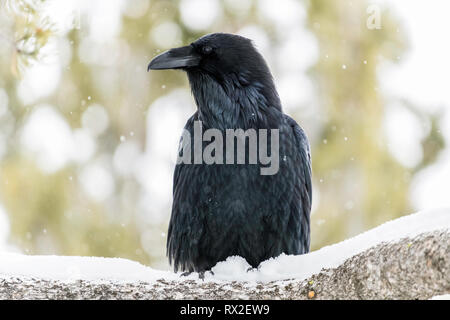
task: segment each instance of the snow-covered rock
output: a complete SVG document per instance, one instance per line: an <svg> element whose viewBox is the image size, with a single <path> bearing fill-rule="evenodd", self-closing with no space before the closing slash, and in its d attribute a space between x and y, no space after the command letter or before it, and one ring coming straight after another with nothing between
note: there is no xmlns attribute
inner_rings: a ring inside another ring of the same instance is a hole
<svg viewBox="0 0 450 320"><path fill-rule="evenodd" d="M108 298L176 298L250 298L254 299L287 298L419 298L427 299L450 292L450 210L442 209L417 213L392 221L340 243L300 256L283 255L263 262L258 269L248 271L249 265L242 257L229 257L226 261L218 263L212 270L214 275L208 273L203 281L195 274L184 277L169 271L156 270L128 260L112 258L44 256L29 256L0 252L0 298L96 298L96 294Z"/></svg>

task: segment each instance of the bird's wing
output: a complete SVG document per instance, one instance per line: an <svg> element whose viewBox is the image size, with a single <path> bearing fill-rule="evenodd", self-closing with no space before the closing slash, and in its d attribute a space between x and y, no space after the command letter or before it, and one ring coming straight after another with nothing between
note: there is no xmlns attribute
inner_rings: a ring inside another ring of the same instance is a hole
<svg viewBox="0 0 450 320"><path fill-rule="evenodd" d="M183 163L177 163L176 167L175 168L173 179L173 193L174 193L179 183L180 173L183 169L184 165ZM184 130L185 130L190 133L191 137L193 137L193 126L194 122L198 120L198 112L195 112L194 115L189 118L185 125ZM183 149L183 136L181 136L179 141L178 156L181 156L181 152Z"/></svg>
<svg viewBox="0 0 450 320"><path fill-rule="evenodd" d="M189 211L193 206L193 199L187 197L186 192L190 192L188 186L190 181L188 181L193 175L191 171L195 166L178 162L175 167L173 179L173 200L172 211L167 238L167 253L170 264L174 263L175 270L186 270L193 271L188 263L191 259L190 255L193 251L189 246L194 241L187 241L187 238L200 237L200 234L192 235L189 225L193 222L189 220L189 216L193 213ZM197 119L197 112L187 122L184 129L188 131L193 138L193 124ZM183 149L183 136L180 140L179 155Z"/></svg>
<svg viewBox="0 0 450 320"><path fill-rule="evenodd" d="M309 251L310 241L310 213L312 201L312 173L311 160L310 147L307 136L302 128L293 119L288 116L285 116L288 124L293 130L295 139L295 143L297 150L298 160L298 169L296 172L299 183L296 189L296 194L293 199L296 203L292 203L300 213L301 241L302 249L303 253Z"/></svg>

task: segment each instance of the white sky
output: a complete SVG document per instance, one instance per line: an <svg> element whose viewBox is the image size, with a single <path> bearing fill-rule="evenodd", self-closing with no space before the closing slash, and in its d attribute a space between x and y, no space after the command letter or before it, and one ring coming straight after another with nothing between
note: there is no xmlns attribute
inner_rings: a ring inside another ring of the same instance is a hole
<svg viewBox="0 0 450 320"><path fill-rule="evenodd" d="M442 126L442 131L447 141L450 146L450 43L448 33L450 29L450 20L448 16L450 9L450 2L446 0L437 0L423 1L419 0L397 1L377 0L382 6L387 5L400 20L402 25L406 31L410 44L410 50L395 68L385 68L380 73L380 86L384 94L393 97L404 98L414 103L420 108L432 112L443 111ZM450 188L450 148L447 147L437 163L419 174L413 183L411 190L411 198L416 209L421 209L443 207L450 207L450 198L447 193ZM409 159L404 160L411 163L418 154L413 151L418 148L411 142L414 138L414 133L411 133L411 122L407 125L404 117L397 120L397 130L391 130L392 140L401 140L389 147L397 149L393 153L402 154L400 158L409 154ZM391 127L396 125L391 123ZM418 125L415 130L419 130Z"/></svg>
<svg viewBox="0 0 450 320"><path fill-rule="evenodd" d="M423 1L419 0L395 1L378 0L377 2L386 3L400 20L406 30L411 46L410 50L406 56L401 62L400 67L382 75L382 88L388 93L403 96L427 108L435 108L445 105L450 106L449 84L450 72L450 41L448 41L448 33L450 29L450 20L448 16L450 9L450 2L446 0L437 0Z"/></svg>

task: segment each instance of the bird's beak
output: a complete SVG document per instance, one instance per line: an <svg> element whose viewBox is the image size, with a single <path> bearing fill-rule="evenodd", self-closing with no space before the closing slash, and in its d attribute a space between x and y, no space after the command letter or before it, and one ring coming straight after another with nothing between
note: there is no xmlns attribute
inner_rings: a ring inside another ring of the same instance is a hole
<svg viewBox="0 0 450 320"><path fill-rule="evenodd" d="M195 52L192 46L186 46L184 47L171 49L157 56L152 60L148 66L148 70L178 69L197 66L199 65L201 59L200 55Z"/></svg>

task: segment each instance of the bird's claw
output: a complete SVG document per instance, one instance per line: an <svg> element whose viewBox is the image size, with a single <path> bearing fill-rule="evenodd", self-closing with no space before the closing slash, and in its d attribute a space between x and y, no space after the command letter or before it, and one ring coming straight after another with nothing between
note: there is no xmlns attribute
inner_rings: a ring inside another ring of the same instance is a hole
<svg viewBox="0 0 450 320"><path fill-rule="evenodd" d="M212 275L213 277L214 273L214 272L210 270L209 271L205 271L199 272L199 279L204 280L205 278L205 274L208 273Z"/></svg>
<svg viewBox="0 0 450 320"><path fill-rule="evenodd" d="M214 275L214 272L210 271L202 271L198 272L199 279L204 280L205 278L205 273L207 272L211 274L212 275ZM180 277L185 277L189 276L194 272L187 271L189 272L185 272L180 275Z"/></svg>
<svg viewBox="0 0 450 320"><path fill-rule="evenodd" d="M181 274L180 277L186 277L192 274L192 272L185 272Z"/></svg>

